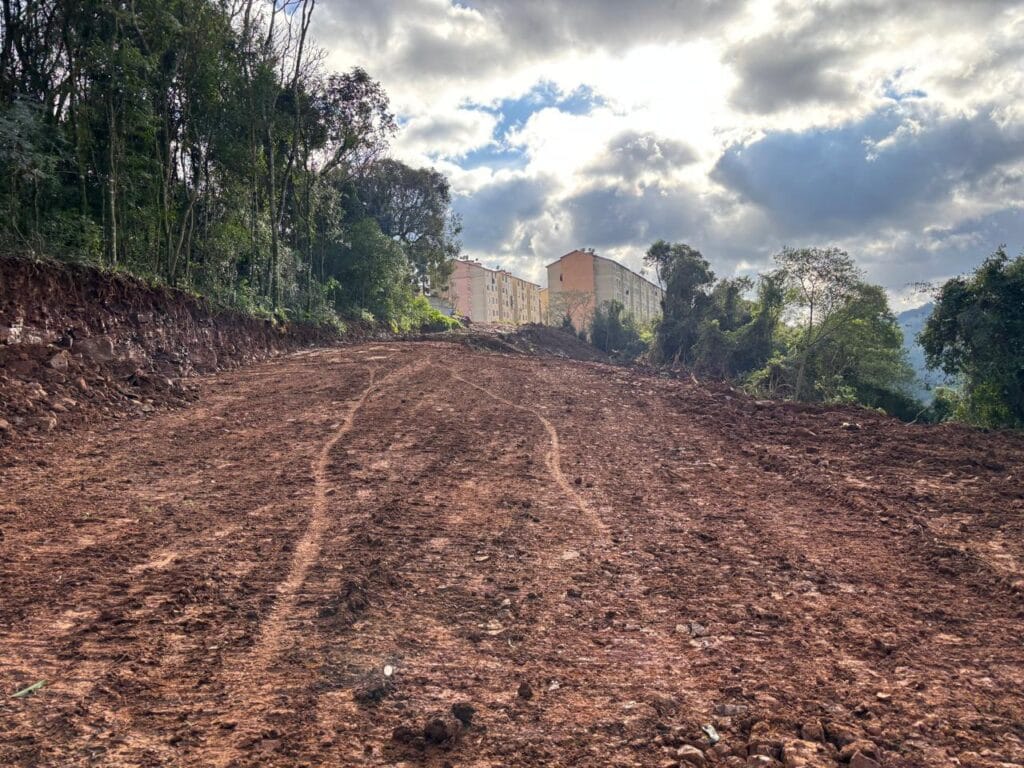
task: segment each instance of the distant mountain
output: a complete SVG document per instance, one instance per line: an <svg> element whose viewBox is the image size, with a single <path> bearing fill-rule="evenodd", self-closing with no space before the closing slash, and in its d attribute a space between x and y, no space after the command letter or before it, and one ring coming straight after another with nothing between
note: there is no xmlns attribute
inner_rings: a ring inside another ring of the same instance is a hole
<svg viewBox="0 0 1024 768"><path fill-rule="evenodd" d="M902 312L895 316L904 336L904 345L907 350L909 362L913 368L918 380L915 390L915 394L926 402L930 402L933 397L932 390L937 386L952 384L941 371L933 371L926 368L924 352L916 337L923 330L924 326L934 307L933 303L929 303L922 306Z"/></svg>

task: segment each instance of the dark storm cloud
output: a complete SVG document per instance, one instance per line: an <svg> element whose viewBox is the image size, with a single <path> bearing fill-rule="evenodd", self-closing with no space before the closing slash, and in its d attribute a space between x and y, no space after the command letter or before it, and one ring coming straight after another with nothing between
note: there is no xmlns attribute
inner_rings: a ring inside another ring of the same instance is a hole
<svg viewBox="0 0 1024 768"><path fill-rule="evenodd" d="M944 117L907 114L895 107L858 122L830 130L773 133L747 146L733 146L724 153L713 172L713 178L764 210L784 232L844 235L862 232L864 227L894 224L903 217L908 223L927 206L948 201L954 193L968 191L984 194L984 183L995 179L1014 180L1008 166L1024 157L1024 130L1019 126L1001 126L990 111L970 117Z"/></svg>
<svg viewBox="0 0 1024 768"><path fill-rule="evenodd" d="M634 182L646 173L655 173L664 174L696 161L696 153L683 142L638 131L625 131L609 141L607 152L587 170L590 175L605 175L617 177L629 182Z"/></svg>
<svg viewBox="0 0 1024 768"><path fill-rule="evenodd" d="M553 2L549 0L480 0L471 4L486 15L493 13L498 16L508 36L525 44L549 50L564 46L595 46L618 51L631 45L691 38L700 35L710 27L721 25L743 9L746 0L646 0L642 2L624 2L620 0L590 0L586 2Z"/></svg>
<svg viewBox="0 0 1024 768"><path fill-rule="evenodd" d="M543 213L554 185L551 179L516 178L497 182L476 191L471 196L455 198L454 208L462 216L464 224L462 235L463 243L469 253L476 251L496 252L513 237L518 224L534 220Z"/></svg>

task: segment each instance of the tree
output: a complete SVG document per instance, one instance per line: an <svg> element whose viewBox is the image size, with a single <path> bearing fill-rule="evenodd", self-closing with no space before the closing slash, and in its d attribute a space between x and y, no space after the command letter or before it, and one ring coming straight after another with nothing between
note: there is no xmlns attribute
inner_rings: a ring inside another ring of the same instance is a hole
<svg viewBox="0 0 1024 768"><path fill-rule="evenodd" d="M924 408L908 393L914 374L906 359L902 336L883 289L864 282L849 255L835 248L785 250L776 257L781 268L761 281L761 316L749 325L751 346L768 359L749 379L753 388L771 395L784 394L800 401L855 402L884 409L910 420ZM761 326L769 317L789 316L791 325L779 334L783 343L776 349Z"/></svg>
<svg viewBox="0 0 1024 768"><path fill-rule="evenodd" d="M434 169L416 169L393 159L384 159L371 164L360 174L355 183L357 195L366 215L376 220L382 232L400 242L415 270L417 282L424 288L446 284L451 271L452 261L458 256L461 246L458 240L462 225L451 211L451 193L448 179Z"/></svg>
<svg viewBox="0 0 1024 768"><path fill-rule="evenodd" d="M625 307L620 301L614 301L604 302L595 309L589 332L590 343L612 356L625 360L633 360L643 353L645 347L633 316L625 312Z"/></svg>
<svg viewBox="0 0 1024 768"><path fill-rule="evenodd" d="M962 387L960 416L981 426L1024 427L1024 255L1010 260L1004 247L1000 247L969 276L950 279L938 290L933 311L919 337L929 368L940 368L947 374L959 377Z"/></svg>
<svg viewBox="0 0 1024 768"><path fill-rule="evenodd" d="M592 296L589 292L573 290L563 290L549 295L550 303L548 312L552 323L556 322L564 328L585 332L591 318L588 314L591 307Z"/></svg>
<svg viewBox="0 0 1024 768"><path fill-rule="evenodd" d="M355 181L369 179L397 128L384 88L361 68L336 73L324 69L325 54L310 41L317 0L137 0L113 3L106 0L4 0L0 5L0 248L88 260L194 290L235 307L282 317L299 314L324 320L369 311L361 296L390 322L403 320L385 313L411 311L409 302L382 300L362 282L392 281L383 294L396 298L412 290L414 277L423 286L427 272L441 275L458 242L448 185L439 173L402 167L397 192L386 201L402 200L403 230L374 235L360 221L385 221L384 212L360 210ZM342 272L357 282L351 289L335 284ZM353 259L366 260L363 273L353 267Z"/></svg>
<svg viewBox="0 0 1024 768"><path fill-rule="evenodd" d="M658 355L662 360L688 364L693 362L692 351L698 339L701 325L712 303L710 290L714 283L715 277L710 265L700 252L683 243L672 244L660 239L650 247L645 256L645 262L655 267L659 281L664 285L665 294L662 303L662 318L658 325L656 338Z"/></svg>
<svg viewBox="0 0 1024 768"><path fill-rule="evenodd" d="M754 289L754 281L747 277L716 279L709 264L702 254L689 246L658 241L649 249L645 261L655 266L660 280L664 281L663 316L656 328L656 350L658 358L688 366L698 372L722 378L736 378L763 366L772 353L783 300L781 279L777 274L762 276L759 281L758 299L753 301L745 297Z"/></svg>
<svg viewBox="0 0 1024 768"><path fill-rule="evenodd" d="M860 273L847 253L837 248L818 248L785 249L774 257L789 295L788 305L795 310L795 320L804 327L800 339L799 362L793 397L798 400L802 398L808 360L820 342L821 330L836 310L847 302L860 282Z"/></svg>

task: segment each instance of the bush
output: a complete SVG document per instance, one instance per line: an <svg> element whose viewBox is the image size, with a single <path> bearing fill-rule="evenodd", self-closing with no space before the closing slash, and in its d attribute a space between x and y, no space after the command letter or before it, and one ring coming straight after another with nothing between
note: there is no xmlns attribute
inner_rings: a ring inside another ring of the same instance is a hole
<svg viewBox="0 0 1024 768"><path fill-rule="evenodd" d="M418 295L412 300L408 317L401 323L403 331L417 330L423 332L447 332L462 326L457 319L448 316L431 306L426 296Z"/></svg>

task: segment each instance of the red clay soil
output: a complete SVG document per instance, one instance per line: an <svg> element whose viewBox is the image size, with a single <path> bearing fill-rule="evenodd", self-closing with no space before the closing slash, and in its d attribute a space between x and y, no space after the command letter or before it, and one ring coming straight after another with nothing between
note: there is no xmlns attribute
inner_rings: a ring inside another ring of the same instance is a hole
<svg viewBox="0 0 1024 768"><path fill-rule="evenodd" d="M1024 439L958 428L909 426L859 410L822 410L756 402L736 394L595 363L489 353L440 342L361 345L292 355L198 380L199 402L125 423L107 420L21 448L0 474L0 766L774 766L991 766L1024 764ZM46 686L19 699L9 695L42 679Z"/></svg>

